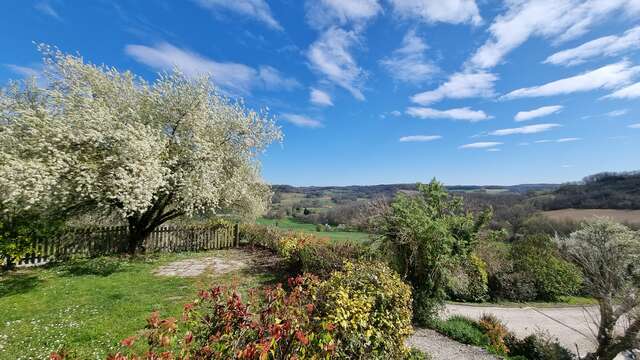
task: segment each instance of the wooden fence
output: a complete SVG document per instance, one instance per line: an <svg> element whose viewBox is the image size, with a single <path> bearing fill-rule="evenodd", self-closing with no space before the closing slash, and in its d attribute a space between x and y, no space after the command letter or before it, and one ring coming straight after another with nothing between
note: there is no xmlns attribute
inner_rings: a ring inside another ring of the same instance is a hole
<svg viewBox="0 0 640 360"><path fill-rule="evenodd" d="M32 252L16 265L24 266L44 264L52 259L59 259L74 255L85 256L96 256L122 253L127 250L128 227L124 226L119 227L79 228L68 229L60 237L35 243ZM237 223L231 227L190 226L186 227L176 226L164 226L156 228L145 240L143 244L146 252L169 252L200 251L231 248L239 245L239 227Z"/></svg>

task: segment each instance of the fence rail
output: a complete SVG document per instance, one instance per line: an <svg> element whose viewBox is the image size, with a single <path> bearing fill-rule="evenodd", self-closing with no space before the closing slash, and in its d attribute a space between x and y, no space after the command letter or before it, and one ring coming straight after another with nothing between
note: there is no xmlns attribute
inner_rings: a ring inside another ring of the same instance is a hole
<svg viewBox="0 0 640 360"><path fill-rule="evenodd" d="M37 242L33 246L33 251L19 262L17 266L24 266L44 264L52 259L68 257L72 255L91 256L106 255L126 252L127 244L128 229L125 225L116 227L72 228L64 232L60 237ZM165 226L159 227L149 234L142 244L146 252L167 252L200 251L230 248L239 245L239 227L236 223L233 227L191 226L187 227L173 226Z"/></svg>

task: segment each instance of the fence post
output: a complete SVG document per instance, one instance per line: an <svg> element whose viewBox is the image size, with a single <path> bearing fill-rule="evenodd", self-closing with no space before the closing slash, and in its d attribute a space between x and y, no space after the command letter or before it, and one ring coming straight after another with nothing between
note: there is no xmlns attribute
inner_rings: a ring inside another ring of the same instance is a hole
<svg viewBox="0 0 640 360"><path fill-rule="evenodd" d="M234 226L234 246L237 247L240 245L240 228L239 223L236 223Z"/></svg>

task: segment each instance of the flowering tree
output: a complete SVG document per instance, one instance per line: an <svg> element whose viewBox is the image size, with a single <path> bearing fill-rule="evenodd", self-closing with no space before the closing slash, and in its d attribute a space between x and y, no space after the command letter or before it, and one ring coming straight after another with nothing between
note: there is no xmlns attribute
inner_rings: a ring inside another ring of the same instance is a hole
<svg viewBox="0 0 640 360"><path fill-rule="evenodd" d="M248 214L256 214L264 209L270 197L269 187L261 180L258 156L269 144L281 138L281 131L265 113L247 110L242 102L232 102L217 93L208 77L191 79L177 71L160 75L153 84L129 72L121 72L114 68L85 63L81 57L65 54L45 46L40 46L44 58L46 87L40 87L34 80L11 83L0 95L0 181L2 208L14 212L34 207L53 208L71 212L92 210L111 214L116 213L126 220L130 230L129 251L136 251L150 232L162 223L183 215L233 210Z"/></svg>
<svg viewBox="0 0 640 360"><path fill-rule="evenodd" d="M640 348L640 234L610 220L602 219L584 225L581 229L573 233L569 237L556 239L561 246L564 254L582 270L585 280L585 290L599 302L600 319L596 324L598 328L596 341L598 346L595 351L587 354L583 359L592 360L612 360L620 353ZM616 325L623 327L624 331L621 335L616 329Z"/></svg>

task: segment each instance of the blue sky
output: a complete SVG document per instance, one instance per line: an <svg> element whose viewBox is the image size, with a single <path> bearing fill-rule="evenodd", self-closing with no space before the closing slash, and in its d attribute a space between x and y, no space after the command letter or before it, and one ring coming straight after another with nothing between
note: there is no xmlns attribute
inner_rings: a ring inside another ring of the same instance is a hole
<svg viewBox="0 0 640 360"><path fill-rule="evenodd" d="M0 82L39 74L39 56L33 42L52 44L67 52L80 52L88 61L112 65L153 79L158 71L177 66L191 76L209 72L223 92L255 108L268 107L283 128L284 142L271 147L262 159L264 176L269 183L300 185L344 185L427 181L434 176L448 184L506 184L571 181L596 172L640 169L640 0L314 0L238 0L130 1L10 0L0 3Z"/></svg>

